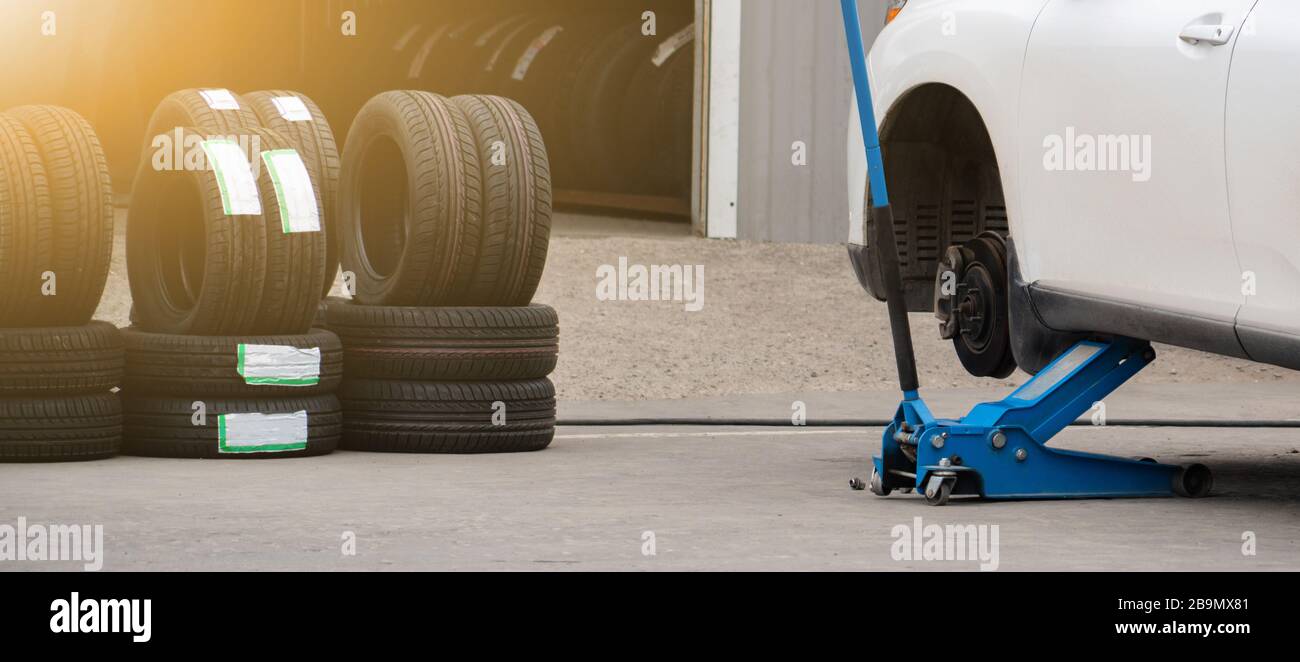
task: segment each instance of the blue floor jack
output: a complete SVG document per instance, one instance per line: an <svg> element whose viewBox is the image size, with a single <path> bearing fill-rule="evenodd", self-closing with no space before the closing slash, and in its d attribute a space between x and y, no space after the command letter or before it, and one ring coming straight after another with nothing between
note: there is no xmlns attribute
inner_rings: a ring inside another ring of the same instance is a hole
<svg viewBox="0 0 1300 662"><path fill-rule="evenodd" d="M975 495L990 499L1026 499L1207 496L1212 487L1212 477L1205 465L1178 466L1051 448L1046 443L1156 358L1150 343L1126 338L1079 342L1002 401L979 404L960 420L936 419L921 398L908 317L903 297L893 223L871 95L856 0L841 0L855 89L866 148L875 232L873 237L885 290L903 401L884 434L881 455L874 457L869 489L880 497L895 491L920 491L931 505L945 505L952 495ZM850 484L856 489L867 487L857 478Z"/></svg>

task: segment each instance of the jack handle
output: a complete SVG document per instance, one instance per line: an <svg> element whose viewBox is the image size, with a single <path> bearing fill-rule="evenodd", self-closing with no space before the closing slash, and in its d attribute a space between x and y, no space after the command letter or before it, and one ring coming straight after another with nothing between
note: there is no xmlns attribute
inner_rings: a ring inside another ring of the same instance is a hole
<svg viewBox="0 0 1300 662"><path fill-rule="evenodd" d="M856 0L841 0L841 4L861 125L866 149L875 232L873 239L885 290L900 386L907 400L919 399L919 383L907 309L903 296L902 281L895 237L893 217L888 195L880 144L872 102L864 46Z"/></svg>

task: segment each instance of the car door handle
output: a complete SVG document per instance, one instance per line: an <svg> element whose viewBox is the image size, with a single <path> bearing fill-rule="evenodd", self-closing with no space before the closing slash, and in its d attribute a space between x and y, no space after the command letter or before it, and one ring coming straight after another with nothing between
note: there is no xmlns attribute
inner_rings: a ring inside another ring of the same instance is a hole
<svg viewBox="0 0 1300 662"><path fill-rule="evenodd" d="M1183 40L1193 45L1204 43L1215 46L1225 45L1229 42L1234 31L1234 25L1193 25L1184 28L1179 36Z"/></svg>

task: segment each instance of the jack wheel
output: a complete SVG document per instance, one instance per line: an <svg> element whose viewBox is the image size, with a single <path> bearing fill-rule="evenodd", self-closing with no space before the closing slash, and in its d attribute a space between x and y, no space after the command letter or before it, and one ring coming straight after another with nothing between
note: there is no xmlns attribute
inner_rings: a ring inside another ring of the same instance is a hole
<svg viewBox="0 0 1300 662"><path fill-rule="evenodd" d="M1200 463L1181 467L1174 477L1173 482L1173 490L1180 496L1190 498L1202 498L1208 496L1213 488L1213 475L1208 467Z"/></svg>
<svg viewBox="0 0 1300 662"><path fill-rule="evenodd" d="M889 495L892 490L884 485L881 476L877 471L873 470L869 486L872 493L878 496L884 497Z"/></svg>
<svg viewBox="0 0 1300 662"><path fill-rule="evenodd" d="M932 506L943 506L947 504L950 498L953 488L953 481L949 480L944 480L939 482L937 487L932 485L927 487L925 491L925 497L928 504Z"/></svg>
<svg viewBox="0 0 1300 662"><path fill-rule="evenodd" d="M863 490L867 487L860 478L855 477L855 478L850 479L849 484L851 489L855 491L859 491Z"/></svg>

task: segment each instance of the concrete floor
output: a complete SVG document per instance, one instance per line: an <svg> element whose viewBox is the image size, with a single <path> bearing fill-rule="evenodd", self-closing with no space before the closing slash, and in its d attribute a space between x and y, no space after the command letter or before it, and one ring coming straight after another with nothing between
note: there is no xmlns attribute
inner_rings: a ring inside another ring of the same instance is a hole
<svg viewBox="0 0 1300 662"><path fill-rule="evenodd" d="M569 427L542 453L492 456L428 456L339 453L321 458L274 461L183 461L131 458L63 465L0 465L0 523L103 524L107 570L830 570L973 570L975 561L895 561L891 553L896 525L998 525L1000 570L1300 570L1300 429L1072 428L1059 437L1056 446L1209 465L1216 471L1217 497L1201 500L1166 499L954 504L931 509L916 495L882 499L846 488L849 477L868 475L867 457L879 447L879 429ZM562 420L656 417L789 419L793 401L802 401L813 422L888 418L897 401L883 306L861 294L840 247L714 242L691 238L678 226L649 223L627 228L610 220L559 218L550 264L538 298L561 312L562 352L556 380ZM1106 402L1111 419L1300 420L1300 373L1163 346L1157 363ZM622 256L641 262L708 265L708 305L701 313L685 313L679 304L597 303L593 294L595 269ZM950 347L934 338L932 317L914 317L923 386L936 414L956 417L974 402L1002 397L1023 375L996 384L959 375ZM99 317L123 324L130 304L120 244ZM79 569L81 564L4 561L0 570ZM1244 533L1253 532L1257 554L1242 555ZM645 532L653 532L656 555L643 555ZM355 556L341 553L347 533L355 535Z"/></svg>
<svg viewBox="0 0 1300 662"><path fill-rule="evenodd" d="M847 489L848 478L868 474L866 456L879 444L877 429L581 428L561 428L552 447L540 453L490 456L438 456L337 453L327 457L276 461L192 461L125 458L76 464L0 465L0 523L103 524L107 570L976 570L976 561L895 561L891 555L894 526L915 524L999 525L998 570L1295 570L1300 569L1300 433L1293 429L1253 430L1092 427L1067 429L1055 446L1130 456L1147 455L1172 463L1204 462L1216 471L1216 496L1203 500L1162 499L995 503L958 502L934 509L914 495L880 498ZM80 563L0 562L0 570L80 569ZM1257 541L1256 556L1242 555L1242 536L1250 530ZM656 555L643 556L643 534L653 531ZM346 531L355 534L355 557L341 553Z"/></svg>

